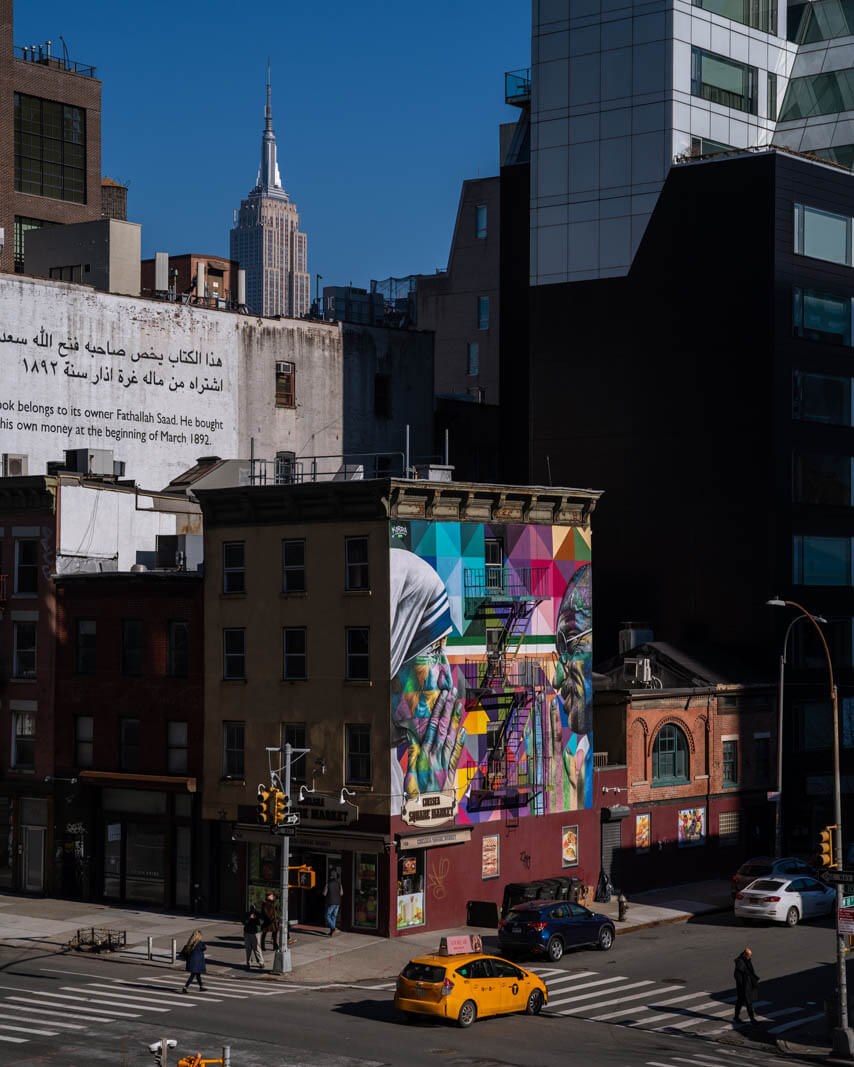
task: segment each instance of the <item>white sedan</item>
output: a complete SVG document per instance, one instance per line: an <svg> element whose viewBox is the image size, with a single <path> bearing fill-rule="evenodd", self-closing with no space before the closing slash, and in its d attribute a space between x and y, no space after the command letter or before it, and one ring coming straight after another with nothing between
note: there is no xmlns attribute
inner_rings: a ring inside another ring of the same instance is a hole
<svg viewBox="0 0 854 1067"><path fill-rule="evenodd" d="M801 920L832 913L836 899L836 890L811 877L767 878L754 880L736 895L734 903L735 915L743 920L761 919L785 923L792 928Z"/></svg>

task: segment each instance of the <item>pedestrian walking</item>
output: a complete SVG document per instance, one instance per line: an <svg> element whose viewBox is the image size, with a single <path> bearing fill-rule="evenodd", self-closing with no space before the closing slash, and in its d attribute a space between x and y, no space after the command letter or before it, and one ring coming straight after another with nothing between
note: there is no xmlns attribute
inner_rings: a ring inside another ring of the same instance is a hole
<svg viewBox="0 0 854 1067"><path fill-rule="evenodd" d="M752 952L750 948L745 948L735 959L734 975L737 995L734 1014L734 1023L741 1023L740 1015L742 1007L746 1007L751 1023L756 1023L753 1006L759 981L752 963Z"/></svg>
<svg viewBox="0 0 854 1067"><path fill-rule="evenodd" d="M341 885L337 873L333 871L328 880L323 890L323 894L326 902L326 921L328 928L328 936L333 936L336 928L338 914L341 902Z"/></svg>
<svg viewBox="0 0 854 1067"><path fill-rule="evenodd" d="M269 932L272 938L272 947L274 952L279 950L279 937L278 911L274 892L269 891L262 905L262 921L260 946L263 953L266 947L266 939Z"/></svg>
<svg viewBox="0 0 854 1067"><path fill-rule="evenodd" d="M207 948L206 944L201 940L201 930L194 930L184 947L182 954L186 959L185 970L190 973L185 984L182 988L182 992L186 994L194 978L196 979L200 991L204 991L205 987L202 982L201 977L206 971L205 953Z"/></svg>
<svg viewBox="0 0 854 1067"><path fill-rule="evenodd" d="M261 927L261 918L253 905L249 911L243 927L244 935L244 944L246 955L246 969L251 971L251 963L253 959L258 963L259 969L264 970L264 960L259 941L259 931Z"/></svg>

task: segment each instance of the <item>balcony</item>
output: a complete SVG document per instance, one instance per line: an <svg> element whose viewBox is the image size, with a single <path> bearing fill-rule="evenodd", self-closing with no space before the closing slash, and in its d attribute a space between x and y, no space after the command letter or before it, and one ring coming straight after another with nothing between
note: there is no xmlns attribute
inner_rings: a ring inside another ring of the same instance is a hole
<svg viewBox="0 0 854 1067"><path fill-rule="evenodd" d="M462 670L468 691L487 690L503 691L510 689L526 689L534 687L542 687L550 684L548 675L540 662L530 659L515 659L507 661L502 657L490 657L483 661L471 661L463 663Z"/></svg>
<svg viewBox="0 0 854 1067"><path fill-rule="evenodd" d="M506 565L500 566L486 566L482 569L464 569L464 596L469 599L511 602L533 600L540 600L550 595L549 567L514 567Z"/></svg>
<svg viewBox="0 0 854 1067"><path fill-rule="evenodd" d="M505 102L509 105L523 107L529 104L531 99L531 68L527 68L505 73Z"/></svg>

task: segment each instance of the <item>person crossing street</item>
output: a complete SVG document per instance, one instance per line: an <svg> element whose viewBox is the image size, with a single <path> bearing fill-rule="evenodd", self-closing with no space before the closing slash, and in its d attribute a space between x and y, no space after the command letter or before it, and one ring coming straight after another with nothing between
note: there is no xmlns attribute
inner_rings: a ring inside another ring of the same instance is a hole
<svg viewBox="0 0 854 1067"><path fill-rule="evenodd" d="M734 1012L734 1023L740 1023L741 1007L746 1007L751 1023L757 1024L753 1006L759 981L752 963L752 952L751 948L745 948L735 959L734 975L737 995Z"/></svg>

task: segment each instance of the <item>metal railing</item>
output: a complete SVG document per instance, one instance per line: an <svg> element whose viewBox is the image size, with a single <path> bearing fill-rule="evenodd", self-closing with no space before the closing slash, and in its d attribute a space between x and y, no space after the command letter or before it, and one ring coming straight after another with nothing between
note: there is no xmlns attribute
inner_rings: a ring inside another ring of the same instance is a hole
<svg viewBox="0 0 854 1067"><path fill-rule="evenodd" d="M480 570L464 569L464 596L468 598L491 598L509 600L525 600L550 596L549 567L516 567L505 565L492 567L487 566Z"/></svg>
<svg viewBox="0 0 854 1067"><path fill-rule="evenodd" d="M501 690L505 688L519 688L542 687L549 684L549 675L539 661L530 659L518 659L506 660L504 656L488 657L484 661L467 661L462 664L462 671L468 689L474 690L486 688Z"/></svg>
<svg viewBox="0 0 854 1067"><path fill-rule="evenodd" d="M530 67L510 72L505 72L505 100L507 104L519 106L530 101L531 97L531 74Z"/></svg>
<svg viewBox="0 0 854 1067"><path fill-rule="evenodd" d="M593 752L593 765L594 769L601 769L608 766L608 752Z"/></svg>
<svg viewBox="0 0 854 1067"><path fill-rule="evenodd" d="M96 78L96 68L92 65L71 60L66 58L53 55L41 45L28 47L14 46L14 56L18 59L93 78Z"/></svg>
<svg viewBox="0 0 854 1067"><path fill-rule="evenodd" d="M309 482L366 480L388 477L405 478L405 457L403 452L386 452L382 453L355 453L296 458L277 457L273 460L253 459L250 477L251 485L270 485L301 484Z"/></svg>

